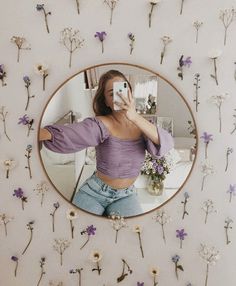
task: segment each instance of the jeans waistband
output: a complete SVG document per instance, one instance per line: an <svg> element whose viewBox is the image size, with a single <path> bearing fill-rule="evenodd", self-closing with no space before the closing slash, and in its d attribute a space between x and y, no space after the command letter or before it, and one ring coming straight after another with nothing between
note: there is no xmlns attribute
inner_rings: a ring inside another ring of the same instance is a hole
<svg viewBox="0 0 236 286"><path fill-rule="evenodd" d="M105 187L103 186L109 187L109 189L117 191L128 190L132 190L134 187L133 183L131 186L124 188L117 189L112 187L108 185L101 179L96 175L96 171L95 171L92 176L91 178L93 178L100 187Z"/></svg>

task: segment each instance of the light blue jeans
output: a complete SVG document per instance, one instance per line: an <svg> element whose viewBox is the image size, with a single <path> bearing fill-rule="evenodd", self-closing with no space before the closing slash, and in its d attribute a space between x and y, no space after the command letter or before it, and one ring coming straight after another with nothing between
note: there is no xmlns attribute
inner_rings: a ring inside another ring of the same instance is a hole
<svg viewBox="0 0 236 286"><path fill-rule="evenodd" d="M72 203L82 209L94 214L108 216L114 213L125 217L137 215L142 213L142 209L138 200L134 185L127 188L121 189L115 189L104 183L95 173L87 179L76 193L73 199Z"/></svg>

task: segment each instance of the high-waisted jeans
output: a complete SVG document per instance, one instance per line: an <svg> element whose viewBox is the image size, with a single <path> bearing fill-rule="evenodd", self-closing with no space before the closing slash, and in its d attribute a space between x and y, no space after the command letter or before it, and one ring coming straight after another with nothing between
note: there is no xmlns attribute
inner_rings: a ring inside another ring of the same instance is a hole
<svg viewBox="0 0 236 286"><path fill-rule="evenodd" d="M108 216L114 213L125 217L137 215L142 213L142 211L134 185L131 185L130 187L122 189L115 189L105 183L94 173L92 176L87 179L76 193L74 197L72 202L77 206L82 209L94 214Z"/></svg>

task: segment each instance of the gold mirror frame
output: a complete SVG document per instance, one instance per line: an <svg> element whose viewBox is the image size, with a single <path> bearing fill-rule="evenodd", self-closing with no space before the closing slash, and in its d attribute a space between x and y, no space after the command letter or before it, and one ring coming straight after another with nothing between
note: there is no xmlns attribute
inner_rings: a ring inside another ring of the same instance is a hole
<svg viewBox="0 0 236 286"><path fill-rule="evenodd" d="M37 150L41 165L42 165L45 174L47 178L53 187L60 195L63 199L64 199L75 208L79 209L81 211L97 217L101 217L106 218L106 217L91 213L82 209L81 209L75 205L74 205L65 197L62 194L55 186L48 175L44 166L40 153L39 132L41 125L42 119L44 115L46 109L51 100L54 96L60 89L63 86L69 81L73 78L89 69L97 68L102 66L117 65L124 65L137 68L142 69L153 74L157 76L169 84L178 94L182 99L186 105L190 113L195 127L196 133L196 152L191 169L185 180L176 192L169 198L163 203L157 207L153 209L138 215L126 217L124 218L128 219L138 217L156 211L156 210L161 208L165 205L179 193L182 189L189 178L195 165L196 160L198 152L198 132L196 122L191 109L188 103L178 89L168 80L164 77L158 73L148 68L135 64L126 63L122 62L108 62L110 63L105 63L87 67L81 70L68 78L56 89L48 100L44 108L41 116L39 122L37 133Z"/></svg>

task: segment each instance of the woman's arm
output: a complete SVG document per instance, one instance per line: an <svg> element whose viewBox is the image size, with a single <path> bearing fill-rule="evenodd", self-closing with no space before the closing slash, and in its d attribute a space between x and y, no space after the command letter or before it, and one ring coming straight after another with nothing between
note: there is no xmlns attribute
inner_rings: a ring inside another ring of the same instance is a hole
<svg viewBox="0 0 236 286"><path fill-rule="evenodd" d="M40 128L39 135L39 141L51 140L52 139L52 135L48 130L44 128Z"/></svg>

